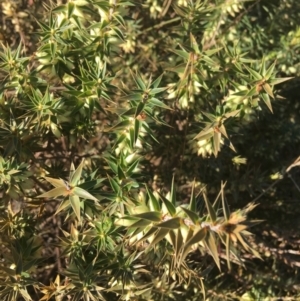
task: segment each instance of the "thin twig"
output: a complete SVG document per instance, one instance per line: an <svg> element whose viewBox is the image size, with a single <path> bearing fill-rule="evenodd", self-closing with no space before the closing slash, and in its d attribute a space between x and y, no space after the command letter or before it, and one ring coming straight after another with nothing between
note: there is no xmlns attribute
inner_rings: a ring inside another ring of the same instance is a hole
<svg viewBox="0 0 300 301"><path fill-rule="evenodd" d="M265 190L258 196L252 201L255 202L259 199L269 191L279 182L289 173L291 169L297 166L300 166L300 156L283 172L282 177L278 179L274 182Z"/></svg>

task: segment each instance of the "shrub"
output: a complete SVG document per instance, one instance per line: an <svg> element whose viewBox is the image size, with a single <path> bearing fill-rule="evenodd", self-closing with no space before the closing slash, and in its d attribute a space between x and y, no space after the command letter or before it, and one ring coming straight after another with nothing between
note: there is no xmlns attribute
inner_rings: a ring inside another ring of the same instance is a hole
<svg viewBox="0 0 300 301"><path fill-rule="evenodd" d="M256 207L256 203L238 204L239 210L228 204L243 188L234 189L230 172L237 178L247 159L235 154L237 144L241 149L247 141L242 135L247 127L253 128L259 114L264 116L273 112L273 101L281 98L273 87L291 78L276 75L275 53L264 53L259 57L245 51L248 40L242 38L240 20L250 22L253 5L239 1L164 1L164 6L157 1L147 1L141 5L126 1L75 0L59 5L50 4L43 20L39 20L39 42L35 45L26 46L23 39L17 48L2 44L1 59L1 81L0 174L2 195L0 220L3 263L0 278L0 295L3 300L140 300L199 299L236 298L250 295L248 287L239 291L218 289L215 266L229 277L236 275L247 259L261 258L259 247L247 229L261 221L248 219L247 214ZM259 184L253 194L266 182L257 177ZM36 47L34 54L25 55L30 47ZM250 180L246 178L244 187L248 189ZM260 35L259 28L253 31L256 37Z"/></svg>

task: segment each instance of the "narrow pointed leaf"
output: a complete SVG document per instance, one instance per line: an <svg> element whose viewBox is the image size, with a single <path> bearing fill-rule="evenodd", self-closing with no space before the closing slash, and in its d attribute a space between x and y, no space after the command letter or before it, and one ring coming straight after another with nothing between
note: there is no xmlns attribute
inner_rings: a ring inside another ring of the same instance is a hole
<svg viewBox="0 0 300 301"><path fill-rule="evenodd" d="M230 253L230 245L231 243L229 234L226 234L226 253L227 265L230 272L231 269Z"/></svg>
<svg viewBox="0 0 300 301"><path fill-rule="evenodd" d="M141 121L140 121L136 119L134 121L134 146L139 136L141 125Z"/></svg>
<svg viewBox="0 0 300 301"><path fill-rule="evenodd" d="M178 257L179 254L181 249L182 249L183 245L183 238L180 227L176 232L176 238L175 253Z"/></svg>
<svg viewBox="0 0 300 301"><path fill-rule="evenodd" d="M125 120L123 120L119 122L115 125L110 128L105 129L105 132L109 132L113 131L116 132L118 130L123 130L127 128L127 127L131 125L131 121L127 119Z"/></svg>
<svg viewBox="0 0 300 301"><path fill-rule="evenodd" d="M154 236L154 238L150 245L151 246L155 245L156 244L160 241L165 238L168 233L169 233L170 229L164 228L160 228L156 233Z"/></svg>
<svg viewBox="0 0 300 301"><path fill-rule="evenodd" d="M218 194L215 199L213 204L212 205L212 206L215 211L216 212L217 212L219 208L220 198L222 191L222 185L221 188Z"/></svg>
<svg viewBox="0 0 300 301"><path fill-rule="evenodd" d="M199 218L198 214L193 211L186 208L182 206L183 207L180 207L186 214L191 220L195 225L199 220Z"/></svg>
<svg viewBox="0 0 300 301"><path fill-rule="evenodd" d="M125 179L126 177L126 176L122 169L120 165L117 166L118 175L118 179L121 180Z"/></svg>
<svg viewBox="0 0 300 301"><path fill-rule="evenodd" d="M65 181L61 179L57 179L48 177L45 177L46 181L50 182L53 186L58 187L65 187Z"/></svg>
<svg viewBox="0 0 300 301"><path fill-rule="evenodd" d="M221 195L222 203L223 213L226 221L228 221L230 216L230 212L229 207L224 195L224 188L226 184L226 182L223 186L222 184L221 191Z"/></svg>
<svg viewBox="0 0 300 301"><path fill-rule="evenodd" d="M227 133L225 126L223 124L218 128L222 135L226 137L228 139L229 139Z"/></svg>
<svg viewBox="0 0 300 301"><path fill-rule="evenodd" d="M176 193L174 181L174 175L173 175L171 187L170 200L173 205L176 206Z"/></svg>
<svg viewBox="0 0 300 301"><path fill-rule="evenodd" d="M170 50L179 56L187 60L189 59L190 54L188 52L180 50L172 49Z"/></svg>
<svg viewBox="0 0 300 301"><path fill-rule="evenodd" d="M70 178L70 184L71 186L75 186L77 185L79 181L81 176L84 163L84 160L82 160L82 161L75 171Z"/></svg>
<svg viewBox="0 0 300 301"><path fill-rule="evenodd" d="M154 225L159 228L173 229L177 229L181 226L180 225L181 218L177 217L170 219L161 223Z"/></svg>
<svg viewBox="0 0 300 301"><path fill-rule="evenodd" d="M161 198L168 211L171 216L174 216L176 212L176 209L173 204L162 195L159 192L159 195Z"/></svg>
<svg viewBox="0 0 300 301"><path fill-rule="evenodd" d="M165 109L172 110L172 108L171 108L158 99L156 98L154 98L152 97L149 102L149 104L151 104L157 107L160 107Z"/></svg>
<svg viewBox="0 0 300 301"><path fill-rule="evenodd" d="M159 88L155 88L151 89L150 93L148 94L152 95L155 95L160 93L168 89L168 87L163 87Z"/></svg>
<svg viewBox="0 0 300 301"><path fill-rule="evenodd" d="M236 236L239 242L241 243L245 250L250 252L258 258L261 259L261 257L257 251L250 247L250 245L245 241L240 233L237 233Z"/></svg>
<svg viewBox="0 0 300 301"><path fill-rule="evenodd" d="M192 139L202 140L209 139L214 136L214 131L212 127L204 130L203 130Z"/></svg>
<svg viewBox="0 0 300 301"><path fill-rule="evenodd" d="M143 102L140 102L137 107L135 113L134 117L136 118L144 109L145 105Z"/></svg>
<svg viewBox="0 0 300 301"><path fill-rule="evenodd" d="M239 114L241 110L240 109L236 110L235 110L227 113L222 116L226 117L226 119L231 117L235 117Z"/></svg>
<svg viewBox="0 0 300 301"><path fill-rule="evenodd" d="M292 79L295 77L287 77L285 78L276 78L268 80L268 83L273 86Z"/></svg>
<svg viewBox="0 0 300 301"><path fill-rule="evenodd" d="M273 98L274 98L273 92L271 86L267 83L266 82L263 86L264 89L267 94Z"/></svg>
<svg viewBox="0 0 300 301"><path fill-rule="evenodd" d="M134 218L130 216L128 217L121 218L117 220L116 220L114 224L118 226L131 227L131 225L137 222L139 220L135 218Z"/></svg>
<svg viewBox="0 0 300 301"><path fill-rule="evenodd" d="M154 80L152 84L153 88L157 88L159 85L163 76L163 74L161 74L155 81Z"/></svg>
<svg viewBox="0 0 300 301"><path fill-rule="evenodd" d="M203 112L203 116L204 114L210 121L215 122L217 119L218 118L214 115L210 113L204 112L203 110L202 114Z"/></svg>
<svg viewBox="0 0 300 301"><path fill-rule="evenodd" d="M158 202L154 195L153 194L151 190L149 190L147 185L146 184L146 188L148 195L149 199L149 203L150 209L156 211L160 211L160 207Z"/></svg>
<svg viewBox="0 0 300 301"><path fill-rule="evenodd" d="M244 65L245 67L248 71L254 78L256 80L260 80L264 77L263 76L254 70L245 65Z"/></svg>
<svg viewBox="0 0 300 301"><path fill-rule="evenodd" d="M209 230L206 236L204 241L207 248L210 252L215 262L219 269L220 271L220 262L218 254L218 252L217 248L215 235L211 232Z"/></svg>
<svg viewBox="0 0 300 301"><path fill-rule="evenodd" d="M207 198L206 194L204 192L203 195L205 201L206 207L210 217L211 221L214 222L216 221L216 213L211 204Z"/></svg>
<svg viewBox="0 0 300 301"><path fill-rule="evenodd" d="M64 196L67 195L68 192L65 186L63 187L58 187L53 189L38 196L36 197L39 198L56 198L60 196Z"/></svg>
<svg viewBox="0 0 300 301"><path fill-rule="evenodd" d="M214 152L215 157L217 157L218 153L220 150L220 144L221 134L219 132L215 131L214 134L213 138Z"/></svg>
<svg viewBox="0 0 300 301"><path fill-rule="evenodd" d="M175 248L176 244L176 237L175 233L176 229L175 231L170 231L168 234L169 237L169 241L174 248Z"/></svg>
<svg viewBox="0 0 300 301"><path fill-rule="evenodd" d="M23 271L23 261L21 253L20 255L17 262L16 267L16 275L21 275L21 274Z"/></svg>
<svg viewBox="0 0 300 301"><path fill-rule="evenodd" d="M135 145L135 140L136 142L135 135L135 129L134 127L130 127L129 132L129 147L132 149L134 149Z"/></svg>
<svg viewBox="0 0 300 301"><path fill-rule="evenodd" d="M194 244L198 243L204 239L207 233L207 229L206 228L202 228L200 229L186 242L185 247L185 248L188 247L192 246Z"/></svg>
<svg viewBox="0 0 300 301"><path fill-rule="evenodd" d="M75 9L75 4L73 2L69 2L67 5L67 7L68 19L69 19L71 18L73 13Z"/></svg>
<svg viewBox="0 0 300 301"><path fill-rule="evenodd" d="M196 205L195 190L195 178L192 185L191 197L190 195L189 209L193 212L197 211L196 210Z"/></svg>
<svg viewBox="0 0 300 301"><path fill-rule="evenodd" d="M267 80L269 80L269 79L272 75L273 74L276 63L275 61L268 69L265 73L262 74L264 74L264 78Z"/></svg>
<svg viewBox="0 0 300 301"><path fill-rule="evenodd" d="M68 199L63 201L62 201L56 211L55 214L56 215L60 212L69 207L70 205L70 200Z"/></svg>
<svg viewBox="0 0 300 301"><path fill-rule="evenodd" d="M115 193L119 193L120 189L120 185L112 178L109 176L108 175L108 179L109 181L111 186Z"/></svg>
<svg viewBox="0 0 300 301"><path fill-rule="evenodd" d="M259 73L264 75L266 79L266 61L265 56L263 56L261 64L261 67Z"/></svg>
<svg viewBox="0 0 300 301"><path fill-rule="evenodd" d="M153 227L145 233L143 237L136 242L137 243L147 239L148 238L155 234L158 230L156 227Z"/></svg>
<svg viewBox="0 0 300 301"><path fill-rule="evenodd" d="M80 203L80 201L79 197L76 195L71 195L69 198L71 206L79 222L81 221Z"/></svg>
<svg viewBox="0 0 300 301"><path fill-rule="evenodd" d="M133 217L138 218L144 219L148 220L152 222L160 222L161 220L161 212L154 211L150 211L150 212L141 213L139 214L133 215Z"/></svg>
<svg viewBox="0 0 300 301"><path fill-rule="evenodd" d="M196 232L190 239L188 239L183 247L183 249L180 260L180 263L184 261L185 257L187 256L191 249L191 246L200 242L205 239L207 233L207 229L206 228L202 228Z"/></svg>
<svg viewBox="0 0 300 301"><path fill-rule="evenodd" d="M76 188L73 188L72 192L79 197L86 199L94 200L96 202L100 201L95 197L85 190L79 187L74 187Z"/></svg>
<svg viewBox="0 0 300 301"><path fill-rule="evenodd" d="M151 224L151 221L150 220L142 219L141 219L129 226L131 228L146 227Z"/></svg>
<svg viewBox="0 0 300 301"><path fill-rule="evenodd" d="M264 102L272 113L273 113L273 111L270 99L268 94L264 93L260 94L260 95L262 98Z"/></svg>
<svg viewBox="0 0 300 301"><path fill-rule="evenodd" d="M130 71L133 78L136 84L139 88L140 90L145 91L146 91L146 86L140 74L137 72L135 76L132 71Z"/></svg>

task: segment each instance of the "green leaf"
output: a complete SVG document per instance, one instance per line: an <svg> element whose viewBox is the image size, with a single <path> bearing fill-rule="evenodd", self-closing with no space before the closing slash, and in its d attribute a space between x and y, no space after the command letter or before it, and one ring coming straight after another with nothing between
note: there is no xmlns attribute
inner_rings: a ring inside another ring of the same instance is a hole
<svg viewBox="0 0 300 301"><path fill-rule="evenodd" d="M134 122L134 146L136 142L139 137L140 130L141 126L141 122L139 120L135 119Z"/></svg>
<svg viewBox="0 0 300 301"><path fill-rule="evenodd" d="M52 13L57 13L66 12L66 6L65 5L61 5L56 7L52 10Z"/></svg>
<svg viewBox="0 0 300 301"><path fill-rule="evenodd" d="M263 76L254 70L250 68L246 65L244 65L245 67L252 76L253 76L255 80L259 80L263 79Z"/></svg>
<svg viewBox="0 0 300 301"><path fill-rule="evenodd" d="M168 233L169 233L170 229L166 228L161 228L155 233L154 238L151 243L150 246L152 246L156 244L160 241L165 238Z"/></svg>
<svg viewBox="0 0 300 301"><path fill-rule="evenodd" d="M274 62L268 69L265 73L262 74L264 74L264 78L267 80L269 80L273 73L275 68L276 62Z"/></svg>
<svg viewBox="0 0 300 301"><path fill-rule="evenodd" d="M207 229L205 228L201 228L189 239L188 239L183 247L182 253L181 255L180 262L184 262L183 261L190 251L192 245L197 244L203 240L204 240L207 234Z"/></svg>
<svg viewBox="0 0 300 301"><path fill-rule="evenodd" d="M130 120L126 119L127 120L123 120L117 123L117 124L110 128L105 129L105 132L113 132L111 131L115 132L120 130L124 130L129 126L132 124Z"/></svg>
<svg viewBox="0 0 300 301"><path fill-rule="evenodd" d="M263 86L264 89L267 94L273 98L274 98L273 92L271 86L267 83L266 82Z"/></svg>
<svg viewBox="0 0 300 301"><path fill-rule="evenodd" d="M131 228L133 228L146 227L152 223L150 220L144 219L140 219L142 220L139 220L129 226Z"/></svg>
<svg viewBox="0 0 300 301"><path fill-rule="evenodd" d="M242 245L245 250L248 251L252 252L257 258L261 259L261 257L257 251L250 247L250 245L245 241L240 233L235 233L236 236L238 240Z"/></svg>
<svg viewBox="0 0 300 301"><path fill-rule="evenodd" d="M230 256L231 243L229 234L226 234L226 252L227 266L230 272L231 269L231 265Z"/></svg>
<svg viewBox="0 0 300 301"><path fill-rule="evenodd" d="M230 212L229 207L224 195L224 190L226 183L223 185L222 183L221 190L221 195L222 203L223 213L226 221L228 221L230 217Z"/></svg>
<svg viewBox="0 0 300 301"><path fill-rule="evenodd" d="M154 211L151 211L147 212L134 215L132 216L136 218L144 219L154 222L160 222L161 220L162 215L161 212Z"/></svg>
<svg viewBox="0 0 300 301"><path fill-rule="evenodd" d="M220 262L219 258L218 253L216 242L216 239L214 233L210 231L208 231L206 236L204 242L207 248L210 252L215 262L219 269L220 270L221 270L220 266Z"/></svg>
<svg viewBox="0 0 300 301"><path fill-rule="evenodd" d="M146 85L143 80L141 76L137 71L135 76L132 71L130 71L133 78L135 82L139 89L143 90L141 91L146 91L147 88Z"/></svg>
<svg viewBox="0 0 300 301"><path fill-rule="evenodd" d="M149 199L149 204L150 210L159 211L160 211L160 207L158 202L154 195L153 194L151 190L149 190L147 185L146 184L146 188Z"/></svg>
<svg viewBox="0 0 300 301"><path fill-rule="evenodd" d="M176 214L176 209L173 204L162 195L158 192L159 195L167 209L170 215L173 216Z"/></svg>
<svg viewBox="0 0 300 301"><path fill-rule="evenodd" d="M69 198L71 206L79 222L81 222L81 218L80 205L80 200L78 196L76 195L71 195Z"/></svg>
<svg viewBox="0 0 300 301"><path fill-rule="evenodd" d="M60 196L66 196L68 193L68 191L65 186L63 187L57 187L53 189L38 196L36 197L39 198L54 198L54 199Z"/></svg>
<svg viewBox="0 0 300 301"><path fill-rule="evenodd" d="M202 140L210 139L210 138L214 136L214 131L212 127L210 126L211 127L207 127L195 136L193 139Z"/></svg>
<svg viewBox="0 0 300 301"><path fill-rule="evenodd" d="M213 222L215 222L217 217L216 218L216 213L214 209L213 208L213 207L207 198L206 194L204 192L203 195L205 201L206 207L208 211L209 217L210 215L210 220Z"/></svg>
<svg viewBox="0 0 300 301"><path fill-rule="evenodd" d="M142 102L140 102L137 107L135 113L134 118L136 118L143 110L145 106L146 105Z"/></svg>
<svg viewBox="0 0 300 301"><path fill-rule="evenodd" d="M228 139L229 139L227 133L225 126L223 124L217 129L220 131L222 135Z"/></svg>
<svg viewBox="0 0 300 301"><path fill-rule="evenodd" d="M272 87L272 85L276 85L289 80L293 79L295 77L288 77L284 78L275 78L268 80L268 82Z"/></svg>
<svg viewBox="0 0 300 301"><path fill-rule="evenodd" d="M176 191L174 181L174 174L172 180L171 189L170 198L171 198L170 200L173 205L176 206Z"/></svg>
<svg viewBox="0 0 300 301"><path fill-rule="evenodd" d="M79 187L76 187L72 189L73 194L78 196L79 197L86 199L94 200L95 202L99 202L99 200L95 197L85 190Z"/></svg>
<svg viewBox="0 0 300 301"><path fill-rule="evenodd" d="M221 134L217 131L215 129L213 139L214 150L214 154L216 158L218 154L218 153L220 150L220 144Z"/></svg>
<svg viewBox="0 0 300 301"><path fill-rule="evenodd" d="M121 218L115 221L115 225L120 226L129 227L130 229L131 225L132 225L138 221L138 219L136 218L131 217L133 216L127 216L123 218Z"/></svg>
<svg viewBox="0 0 300 301"><path fill-rule="evenodd" d="M174 218L172 218L160 223L155 225L156 227L160 228L173 229L178 229L180 227L181 219L182 218L176 217Z"/></svg>
<svg viewBox="0 0 300 301"><path fill-rule="evenodd" d="M23 271L23 261L22 254L19 254L19 256L18 260L16 264L16 275L21 275Z"/></svg>
<svg viewBox="0 0 300 301"><path fill-rule="evenodd" d="M145 240L153 235L154 235L154 233L158 232L158 229L156 227L152 227L151 229L146 232L142 238L137 241L137 243Z"/></svg>
<svg viewBox="0 0 300 301"><path fill-rule="evenodd" d="M195 178L192 185L191 197L190 195L189 209L193 212L197 211L196 210L196 205L195 190Z"/></svg>
<svg viewBox="0 0 300 301"><path fill-rule="evenodd" d="M114 179L107 175L109 181L112 188L117 195L119 193L121 189L119 184Z"/></svg>
<svg viewBox="0 0 300 301"><path fill-rule="evenodd" d="M71 187L77 186L81 176L84 163L84 160L82 160L80 164L75 171L70 177L70 182L69 180Z"/></svg>
<svg viewBox="0 0 300 301"><path fill-rule="evenodd" d="M154 89L158 88L159 85L162 79L163 75L162 73L152 84L151 86L153 86L153 89L150 91L156 90ZM165 88L159 88L162 89L167 89Z"/></svg>
<svg viewBox="0 0 300 301"><path fill-rule="evenodd" d="M151 104L155 106L170 110L173 110L168 106L163 103L163 102L156 98L151 97L150 102L149 100L149 104Z"/></svg>
<svg viewBox="0 0 300 301"><path fill-rule="evenodd" d="M56 211L55 214L56 215L60 212L64 210L70 206L70 200L68 199L63 201L62 201Z"/></svg>
<svg viewBox="0 0 300 301"><path fill-rule="evenodd" d="M174 52L174 53L183 58L186 60L188 60L190 55L187 51L172 49L170 51Z"/></svg>
<svg viewBox="0 0 300 301"><path fill-rule="evenodd" d="M179 229L176 230L176 238L175 253L177 256L178 257L183 246L183 238L180 227ZM173 231L169 232L171 233L172 232L173 234Z"/></svg>
<svg viewBox="0 0 300 301"><path fill-rule="evenodd" d="M152 95L150 96L158 94L168 89L167 87L163 87L159 88L155 88L151 89L149 95Z"/></svg>
<svg viewBox="0 0 300 301"><path fill-rule="evenodd" d="M22 289L20 289L20 293L24 299L26 301L32 301L32 299L27 291L28 290Z"/></svg>
<svg viewBox="0 0 300 301"><path fill-rule="evenodd" d="M65 186L65 181L61 179L58 179L47 177L44 178L54 186L57 187L65 187L66 185Z"/></svg>
<svg viewBox="0 0 300 301"><path fill-rule="evenodd" d="M75 9L75 4L72 2L68 2L67 7L68 18L69 20L72 16Z"/></svg>
<svg viewBox="0 0 300 301"><path fill-rule="evenodd" d="M182 209L195 225L199 220L200 219L197 213L195 213L195 212L183 207L184 206L179 207Z"/></svg>
<svg viewBox="0 0 300 301"><path fill-rule="evenodd" d="M273 111L269 95L265 93L261 93L260 95L264 102L267 106L271 112L272 114L273 112Z"/></svg>
<svg viewBox="0 0 300 301"><path fill-rule="evenodd" d="M121 167L120 164L117 166L117 168L118 174L117 172L118 176L118 179L121 180L126 179L126 176Z"/></svg>

